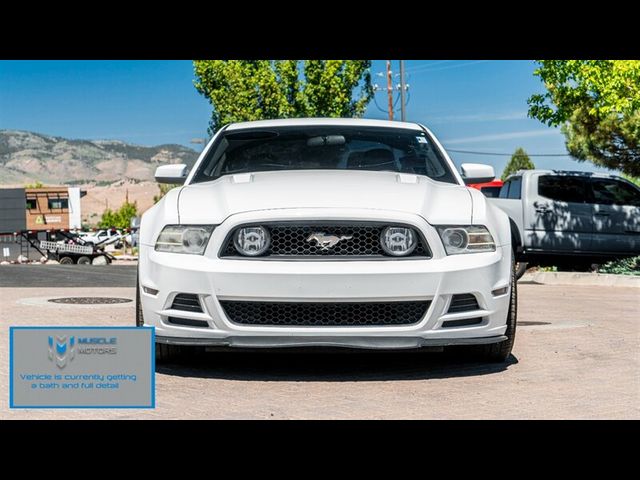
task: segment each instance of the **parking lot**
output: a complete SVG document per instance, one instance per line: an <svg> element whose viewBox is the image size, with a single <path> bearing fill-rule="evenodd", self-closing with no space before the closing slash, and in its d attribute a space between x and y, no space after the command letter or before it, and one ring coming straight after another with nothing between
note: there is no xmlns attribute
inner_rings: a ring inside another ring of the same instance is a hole
<svg viewBox="0 0 640 480"><path fill-rule="evenodd" d="M153 410L10 410L6 399L0 406L0 418L91 418L342 419L470 419L557 419L639 419L640 411L640 289L628 287L545 285L525 281L520 283L518 336L511 361L502 365L481 364L453 353L384 352L380 353L213 353L175 365L158 367L156 379L157 408ZM17 325L134 325L134 304L78 306L47 303L46 298L72 296L110 296L134 299L135 266L88 267L44 265L0 266L0 390L8 392L8 326Z"/></svg>

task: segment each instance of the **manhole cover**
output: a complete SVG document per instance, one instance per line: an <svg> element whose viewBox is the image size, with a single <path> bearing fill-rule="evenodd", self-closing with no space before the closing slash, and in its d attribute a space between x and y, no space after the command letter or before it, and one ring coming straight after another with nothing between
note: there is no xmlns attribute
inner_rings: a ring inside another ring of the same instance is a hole
<svg viewBox="0 0 640 480"><path fill-rule="evenodd" d="M550 322L534 321L520 321L516 323L519 326L535 326L548 325L552 324Z"/></svg>
<svg viewBox="0 0 640 480"><path fill-rule="evenodd" d="M65 297L61 298L48 299L48 301L53 303L66 304L91 305L102 304L116 304L127 303L133 300L125 298L105 297Z"/></svg>

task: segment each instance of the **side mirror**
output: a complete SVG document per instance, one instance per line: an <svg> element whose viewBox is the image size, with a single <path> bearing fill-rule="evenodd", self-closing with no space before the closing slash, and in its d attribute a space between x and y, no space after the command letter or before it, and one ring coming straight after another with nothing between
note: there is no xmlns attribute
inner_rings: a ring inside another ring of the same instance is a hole
<svg viewBox="0 0 640 480"><path fill-rule="evenodd" d="M155 178L156 182L160 183L173 184L182 184L185 182L187 175L187 165L183 164L172 164L170 165L164 165L157 168L155 172Z"/></svg>
<svg viewBox="0 0 640 480"><path fill-rule="evenodd" d="M466 163L461 165L461 174L465 184L483 183L491 181L495 179L495 172L493 166L482 164Z"/></svg>

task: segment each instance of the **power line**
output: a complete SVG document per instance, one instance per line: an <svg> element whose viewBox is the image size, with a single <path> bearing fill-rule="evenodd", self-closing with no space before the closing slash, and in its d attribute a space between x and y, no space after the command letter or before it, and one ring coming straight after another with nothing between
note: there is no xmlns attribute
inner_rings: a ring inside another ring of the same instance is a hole
<svg viewBox="0 0 640 480"><path fill-rule="evenodd" d="M423 70L426 68L430 68L438 64L451 62L454 60L441 60L432 62L429 63L425 63L410 67L406 68L405 72L411 72Z"/></svg>
<svg viewBox="0 0 640 480"><path fill-rule="evenodd" d="M469 66L488 62L491 60L475 60L477 61L466 62L468 63L457 64L439 67L431 68L426 68L423 70L417 72L413 71L410 73L415 74L428 73L455 68Z"/></svg>
<svg viewBox="0 0 640 480"><path fill-rule="evenodd" d="M514 153L489 152L483 152L463 150L459 150L446 148L447 152L451 152L460 153L481 155L494 156L512 156ZM532 154L527 152L527 155L531 157L570 157L571 155L567 153L563 154L558 153L548 154Z"/></svg>
<svg viewBox="0 0 640 480"><path fill-rule="evenodd" d="M386 110L379 106L378 102L376 97L374 93L373 97L374 103L377 108L383 113L388 113L387 110Z"/></svg>

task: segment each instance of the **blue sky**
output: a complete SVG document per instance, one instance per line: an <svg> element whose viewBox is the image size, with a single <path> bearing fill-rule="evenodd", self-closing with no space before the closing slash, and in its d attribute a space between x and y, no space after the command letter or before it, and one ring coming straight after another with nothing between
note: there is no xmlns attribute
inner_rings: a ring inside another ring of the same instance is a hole
<svg viewBox="0 0 640 480"><path fill-rule="evenodd" d="M94 139L116 139L144 145L175 143L188 145L192 138L205 136L210 113L210 104L193 88L193 70L191 61L0 61L0 129L18 129L71 138ZM532 76L536 65L530 61L435 60L411 60L406 62L407 80L410 86L407 120L425 123L449 149L509 153L519 146L534 154L566 153L562 133L526 117L526 100L532 93L543 92L539 78ZM575 162L568 157L532 157L537 167L582 170L597 170L592 164ZM491 163L500 173L509 158L449 152L456 163L469 162ZM386 78L375 74L385 71L385 61L374 61L372 71L375 83L386 86ZM372 101L365 116L371 118L388 118ZM381 109L386 107L386 93L378 92L376 99ZM393 61L393 70L398 72L398 61Z"/></svg>

